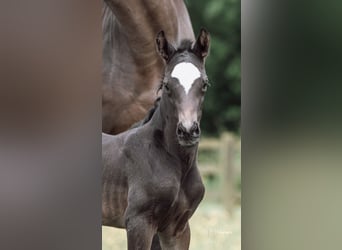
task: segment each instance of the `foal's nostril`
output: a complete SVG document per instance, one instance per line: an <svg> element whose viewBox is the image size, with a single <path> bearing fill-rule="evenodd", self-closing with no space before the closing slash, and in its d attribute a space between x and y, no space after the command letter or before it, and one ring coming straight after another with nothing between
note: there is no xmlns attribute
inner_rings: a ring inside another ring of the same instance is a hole
<svg viewBox="0 0 342 250"><path fill-rule="evenodd" d="M179 123L177 127L177 135L181 137L188 138L195 137L199 137L200 133L200 130L198 122L194 122L191 127L187 129L182 123Z"/></svg>
<svg viewBox="0 0 342 250"><path fill-rule="evenodd" d="M190 130L190 134L194 136L199 136L200 132L200 130L198 122L194 122Z"/></svg>

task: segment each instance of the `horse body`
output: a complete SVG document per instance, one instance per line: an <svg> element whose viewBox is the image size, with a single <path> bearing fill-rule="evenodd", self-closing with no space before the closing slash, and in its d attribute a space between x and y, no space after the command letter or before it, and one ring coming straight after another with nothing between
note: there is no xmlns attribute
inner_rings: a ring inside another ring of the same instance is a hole
<svg viewBox="0 0 342 250"><path fill-rule="evenodd" d="M164 69L163 64L155 49L155 45L153 41L158 31L163 30L167 32L170 42L174 44L179 44L182 39L189 39L193 40L194 36L189 16L183 0L107 0L104 5L103 14L103 70L102 101L102 125L103 132L114 134L124 131L137 121L142 119L155 100L155 93Z"/></svg>
<svg viewBox="0 0 342 250"><path fill-rule="evenodd" d="M201 111L207 84L207 80L204 67L204 58L207 54L209 43L209 35L203 29L194 46L188 46L192 43L186 43L176 51L168 42L161 31L156 40L158 51L167 64L166 64L161 97L150 120L144 124L115 136L103 134L102 151L103 164L102 195L102 209L103 225L127 228L128 249L139 249L150 250L153 236L158 234L162 249L188 249L190 241L190 230L188 221L204 196L204 187L197 166L197 153L200 134L199 124L201 117ZM178 64L182 66L184 62L192 64L199 73L198 78L191 78L192 83L188 91L185 90L182 74L174 74Z"/></svg>
<svg viewBox="0 0 342 250"><path fill-rule="evenodd" d="M151 242L153 235L158 233L163 249L168 249L166 245L172 245L174 241L180 240L181 249L187 249L189 242L189 235L188 220L194 212L204 195L204 188L196 163L197 146L190 149L183 149L180 145L176 146L176 138L169 138L167 143L173 143L172 147L163 140L164 135L162 127L155 127L153 120L160 115L155 113L151 121L142 127L133 129L116 136L103 135L103 198L103 225L124 228L131 232L132 236L128 238L129 249L138 249L137 245L143 249L150 249ZM147 229L148 234L140 236ZM115 151L117 156L113 157Z"/></svg>

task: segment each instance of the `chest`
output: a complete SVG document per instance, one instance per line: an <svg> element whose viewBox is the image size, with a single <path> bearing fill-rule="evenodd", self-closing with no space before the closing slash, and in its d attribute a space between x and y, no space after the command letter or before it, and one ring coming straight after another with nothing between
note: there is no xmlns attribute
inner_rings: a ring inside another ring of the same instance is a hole
<svg viewBox="0 0 342 250"><path fill-rule="evenodd" d="M133 164L137 157L144 159L140 165L132 164L128 169L131 174L129 177L129 200L133 205L135 212L142 213L150 218L154 224L158 225L158 230L161 231L167 227L171 226L175 228L182 228L197 208L204 195L204 187L196 165L196 160L194 157L192 161L185 161L169 155L170 154L163 153L162 148L149 147L148 154L140 155L145 151L146 143L144 143L131 154L127 156ZM152 158L151 155L157 156Z"/></svg>
<svg viewBox="0 0 342 250"><path fill-rule="evenodd" d="M178 187L169 187L165 189L160 189L156 197L157 197L153 211L153 217L158 225L159 231L163 231L165 228L170 227L177 231L177 229L182 229L195 211L203 197L204 193L204 187L200 178L198 179L191 179L190 185L181 185Z"/></svg>

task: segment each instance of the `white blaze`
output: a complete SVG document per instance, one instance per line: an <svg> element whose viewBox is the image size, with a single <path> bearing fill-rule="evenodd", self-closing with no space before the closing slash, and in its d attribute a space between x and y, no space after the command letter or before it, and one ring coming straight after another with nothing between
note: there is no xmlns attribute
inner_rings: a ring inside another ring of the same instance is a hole
<svg viewBox="0 0 342 250"><path fill-rule="evenodd" d="M191 63L184 62L177 64L174 68L170 77L177 78L180 84L184 87L186 93L187 95L192 85L196 79L200 77L200 72L197 67L196 67Z"/></svg>

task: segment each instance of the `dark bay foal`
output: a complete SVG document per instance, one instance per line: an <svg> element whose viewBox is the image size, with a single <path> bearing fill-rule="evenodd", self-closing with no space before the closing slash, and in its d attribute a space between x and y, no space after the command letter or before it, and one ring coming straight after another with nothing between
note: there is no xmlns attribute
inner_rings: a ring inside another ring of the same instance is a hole
<svg viewBox="0 0 342 250"><path fill-rule="evenodd" d="M102 215L103 225L127 229L128 249L133 250L139 249L150 250L154 234L158 235L162 249L188 249L190 241L190 230L188 221L198 206L204 195L204 187L197 166L197 153L200 134L200 122L204 97L208 84L204 63L206 57L208 53L210 40L208 32L202 29L195 43L186 40L176 49L167 41L162 30L158 35L156 39L157 50L166 63L164 77L162 81L162 96L150 120L143 125L115 136L103 134L102 139L103 164L102 195Z"/></svg>

